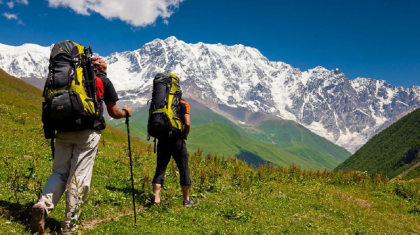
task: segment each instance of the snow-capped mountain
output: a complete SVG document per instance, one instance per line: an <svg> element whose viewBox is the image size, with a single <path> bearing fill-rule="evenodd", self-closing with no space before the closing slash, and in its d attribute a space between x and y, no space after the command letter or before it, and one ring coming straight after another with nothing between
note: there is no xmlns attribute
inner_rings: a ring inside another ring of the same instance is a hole
<svg viewBox="0 0 420 235"><path fill-rule="evenodd" d="M11 46L0 44L0 67L8 73L12 75L20 78L27 77L45 77L48 72L48 65L50 49L49 47L44 47L34 44L25 44L21 46Z"/></svg>
<svg viewBox="0 0 420 235"><path fill-rule="evenodd" d="M171 37L164 40L156 39L137 50L111 54L105 58L108 64L108 74L123 100L144 104L150 99L152 80L156 73L164 71L172 71L180 77L185 97L196 100L217 112L222 112L220 106L226 106L271 114L298 122L312 131L353 152L379 131L388 126L409 112L420 106L420 87L414 86L408 88L391 86L384 81L361 78L350 80L337 69L330 71L320 66L303 72L299 69L282 62L271 62L256 49L240 45L228 46L220 44L189 44ZM48 64L49 48L45 47L38 51L41 55L39 60L33 60L35 45L26 44L8 52L1 48L5 45L0 45L0 67L16 77L30 76L46 77L47 71L34 68L47 68ZM27 53L21 52L24 46L33 46Z"/></svg>

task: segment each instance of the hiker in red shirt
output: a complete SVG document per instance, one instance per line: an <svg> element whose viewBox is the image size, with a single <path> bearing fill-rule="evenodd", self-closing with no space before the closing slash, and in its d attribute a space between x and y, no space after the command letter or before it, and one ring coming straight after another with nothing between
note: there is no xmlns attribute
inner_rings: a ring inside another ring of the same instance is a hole
<svg viewBox="0 0 420 235"><path fill-rule="evenodd" d="M62 225L62 230L63 234L69 233L73 232L76 228L71 226L71 222L77 221L80 212L77 198L75 198L74 192L80 190L78 193L82 194L82 201L86 199L90 189L94 160L98 150L98 145L101 135L101 130L105 128L105 121L103 115L102 100L105 102L108 113L112 118L119 119L127 116L131 116L132 110L125 105L122 110L117 107L116 103L119 99L112 83L109 78L106 77L107 67L106 63L100 58L92 58L92 62L95 67L97 78L97 84L101 82L100 89L103 89L103 96L98 99L101 103L100 114L98 118L91 127L77 131L70 131L66 132L58 131L56 137L56 147L54 153L54 161L52 169L53 172L46 183L43 190L42 194L37 203L33 206L30 225L30 229L32 233L44 234L44 221L56 206L63 193L65 192L66 198L65 220ZM77 179L79 185L76 187L74 179Z"/></svg>

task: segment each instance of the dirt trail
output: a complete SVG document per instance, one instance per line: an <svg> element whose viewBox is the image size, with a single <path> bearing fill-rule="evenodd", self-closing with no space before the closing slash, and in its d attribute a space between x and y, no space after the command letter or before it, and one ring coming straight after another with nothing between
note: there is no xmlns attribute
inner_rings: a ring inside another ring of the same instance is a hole
<svg viewBox="0 0 420 235"><path fill-rule="evenodd" d="M420 162L418 162L418 163L411 167L407 170L400 174L401 177L403 177L407 174L412 170L420 166Z"/></svg>
<svg viewBox="0 0 420 235"><path fill-rule="evenodd" d="M118 216L111 218L100 219L88 221L86 221L82 223L83 227L83 229L87 229L86 230L95 228L98 225L106 223L112 221L110 220L115 220L123 216L133 215L133 212L129 212L131 213L127 213L119 214Z"/></svg>

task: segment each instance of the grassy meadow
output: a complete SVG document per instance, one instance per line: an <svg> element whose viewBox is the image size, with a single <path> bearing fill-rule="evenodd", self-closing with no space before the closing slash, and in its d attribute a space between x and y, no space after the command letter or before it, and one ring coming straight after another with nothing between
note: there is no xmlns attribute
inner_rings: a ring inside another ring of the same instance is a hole
<svg viewBox="0 0 420 235"><path fill-rule="evenodd" d="M165 187L162 192L162 205L150 205L151 184L156 162L152 146L144 143L135 138L131 138L136 199L137 229L134 225L131 190L129 160L127 148L127 134L110 126L103 133L95 163L90 195L82 207L82 214L76 234L420 234L420 179L407 181L399 178L390 179L379 174L372 176L366 172L348 171L311 170L293 164L286 166L267 164L254 167L239 159L212 153L206 154L199 150L190 153L190 169L193 182L191 195L200 202L197 206L183 208L176 164L171 160L166 175ZM0 71L0 155L0 234L29 234L28 228L31 210L51 172L52 163L49 140L44 140L41 121L41 91ZM59 234L61 222L64 218L65 201L63 197L46 222L47 234Z"/></svg>

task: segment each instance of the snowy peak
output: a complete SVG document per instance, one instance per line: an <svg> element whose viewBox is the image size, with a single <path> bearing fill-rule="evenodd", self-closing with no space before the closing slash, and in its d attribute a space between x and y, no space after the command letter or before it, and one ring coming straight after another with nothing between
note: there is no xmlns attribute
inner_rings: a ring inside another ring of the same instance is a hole
<svg viewBox="0 0 420 235"><path fill-rule="evenodd" d="M43 47L38 45L32 44L27 43L20 46L11 46L0 44L0 67L8 73L17 77L44 77L48 70L48 65L50 49L49 47Z"/></svg>
<svg viewBox="0 0 420 235"><path fill-rule="evenodd" d="M131 64L129 68L140 68L131 74L133 82L123 84L118 82L117 86L123 90L132 90L133 94L127 93L126 99L133 100L143 103L148 99L147 95L150 90L151 80L156 73L164 70L176 73L181 79L186 95L201 102L216 110L220 104L235 108L245 108L254 112L261 112L273 114L284 118L297 121L317 133L343 146L352 151L369 139L378 128L419 106L418 87L408 88L392 87L384 81L359 78L351 81L339 69L329 70L321 66L303 72L283 62L270 62L258 50L240 45L228 46L220 44L188 44L172 37L164 40L156 40L146 45L136 52L140 62ZM116 78L121 76L114 71L123 71L119 69L114 69L110 71L110 76ZM121 59L129 61L129 57ZM141 96L135 94L146 94Z"/></svg>
<svg viewBox="0 0 420 235"><path fill-rule="evenodd" d="M144 105L150 99L153 79L156 74L163 71L172 71L180 77L185 97L195 100L217 112L222 112L218 107L226 106L233 110L238 109L271 114L300 123L314 132L353 152L379 131L383 129L414 109L420 107L420 88L416 86L408 88L392 86L385 81L362 78L350 80L338 69L329 70L321 66L302 72L301 70L283 62L271 62L256 49L239 44L231 46L220 44L207 44L203 43L189 44L172 36L165 39L156 39L133 51L115 52L104 58L108 64L108 74L123 100ZM19 77L46 77L48 64L49 48L30 44L26 44L19 47L0 45L0 67L10 74Z"/></svg>
<svg viewBox="0 0 420 235"><path fill-rule="evenodd" d="M8 52L8 53L17 55L22 54L38 53L45 54L49 54L50 50L50 47L44 47L36 44L26 43L20 46L11 46L3 44L0 43L0 51L2 54Z"/></svg>

